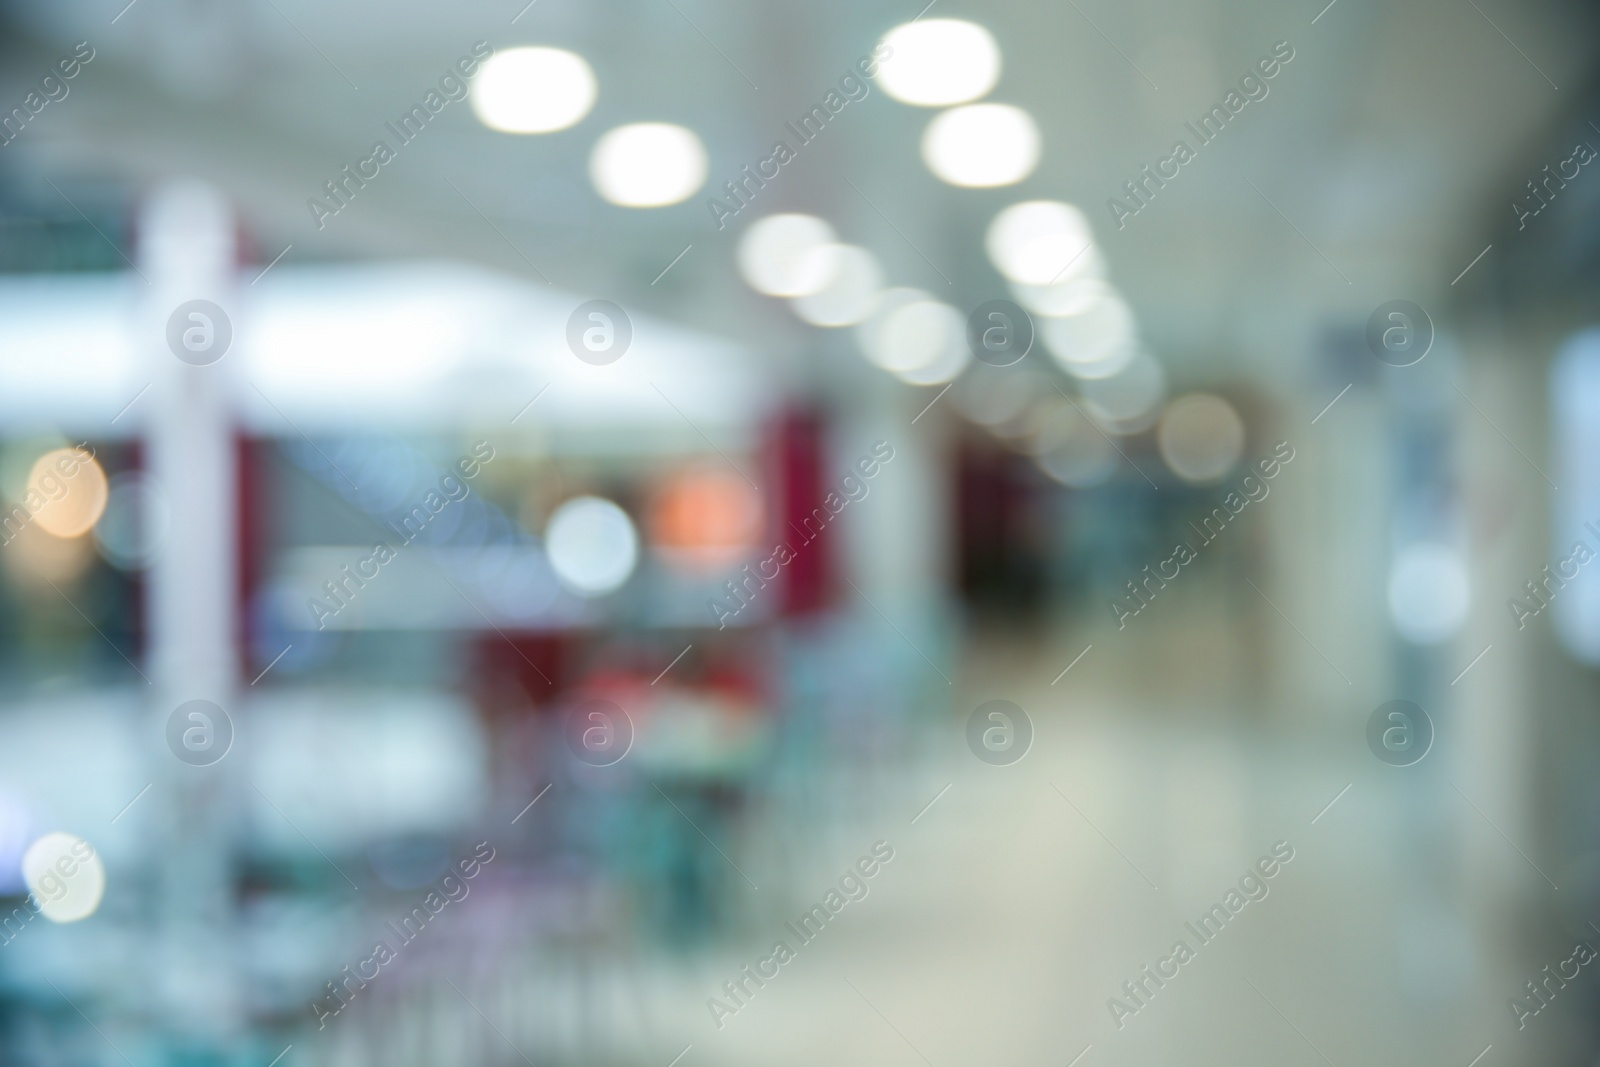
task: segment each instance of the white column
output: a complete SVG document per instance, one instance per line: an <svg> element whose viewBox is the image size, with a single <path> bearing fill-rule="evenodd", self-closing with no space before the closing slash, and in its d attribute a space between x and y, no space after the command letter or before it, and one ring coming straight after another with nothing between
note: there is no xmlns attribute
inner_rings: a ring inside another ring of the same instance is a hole
<svg viewBox="0 0 1600 1067"><path fill-rule="evenodd" d="M853 471L858 460L870 456L875 442L885 441L894 455L868 483L869 496L847 507L837 543L839 569L872 604L869 608L848 585L842 590L843 602L875 629L885 627L879 611L901 631L882 629L884 642L896 646L911 642L916 649L899 648L917 680L932 689L952 692L945 679L953 680L958 665L951 657L949 592L953 575L948 412L933 411L913 424L938 389L909 390L881 374L857 390L835 426L824 476L827 490L838 491L842 476Z"/></svg>
<svg viewBox="0 0 1600 1067"><path fill-rule="evenodd" d="M139 220L140 269L149 281L149 301L138 318L138 336L152 380L149 395L135 410L142 416L147 468L171 505L164 541L147 574L147 631L152 700L149 730L157 802L156 952L151 954L151 1005L170 1031L203 1044L233 1032L237 1009L230 949L233 927L227 830L230 802L244 787L244 765L237 749L210 766L193 766L175 757L166 740L167 719L179 704L198 698L216 703L237 721L235 476L229 393L230 356L205 366L179 359L169 343L169 321L180 306L199 298L229 309L235 257L233 218L219 193L199 183L181 182L159 188L144 205ZM212 329L231 332L231 323L212 322Z"/></svg>

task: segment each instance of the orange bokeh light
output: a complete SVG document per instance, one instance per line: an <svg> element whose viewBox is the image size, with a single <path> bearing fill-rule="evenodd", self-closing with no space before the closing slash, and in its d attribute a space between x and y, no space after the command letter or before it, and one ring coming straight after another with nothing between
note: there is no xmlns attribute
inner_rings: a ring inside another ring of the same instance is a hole
<svg viewBox="0 0 1600 1067"><path fill-rule="evenodd" d="M105 473L90 453L76 449L57 449L38 457L30 472L24 504L39 528L57 538L75 538L87 533L102 516L108 501L108 483Z"/></svg>
<svg viewBox="0 0 1600 1067"><path fill-rule="evenodd" d="M722 568L750 550L756 543L762 528L762 509L758 494L735 473L716 470L694 469L670 475L656 495L649 512L650 545L669 563L687 570L712 570Z"/></svg>

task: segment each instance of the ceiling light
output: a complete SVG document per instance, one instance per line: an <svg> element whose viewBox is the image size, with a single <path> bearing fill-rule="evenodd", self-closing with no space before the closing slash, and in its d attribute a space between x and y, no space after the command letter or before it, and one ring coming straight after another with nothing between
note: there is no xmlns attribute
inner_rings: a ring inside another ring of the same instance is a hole
<svg viewBox="0 0 1600 1067"><path fill-rule="evenodd" d="M1092 303L1073 316L1042 317L1036 322L1042 341L1063 368L1081 377L1105 377L1110 371L1095 372L1095 367L1118 357L1119 353L1133 346L1136 338L1132 313L1116 293L1107 289Z"/></svg>
<svg viewBox="0 0 1600 1067"><path fill-rule="evenodd" d="M876 334L878 362L891 371L908 371L937 362L961 335L962 318L955 309L946 304L930 300L922 300L905 304L894 309L885 318Z"/></svg>
<svg viewBox="0 0 1600 1067"><path fill-rule="evenodd" d="M829 249L838 249L835 232L827 222L814 216L790 213L767 216L753 223L741 237L737 255L740 273L751 287L766 295L796 297L816 293L827 287L837 270L840 259Z"/></svg>
<svg viewBox="0 0 1600 1067"><path fill-rule="evenodd" d="M870 317L857 328L857 343L870 361L912 385L938 384L954 379L972 359L966 344L964 318L954 307L935 300L927 293L913 288L895 288L881 294Z"/></svg>
<svg viewBox="0 0 1600 1067"><path fill-rule="evenodd" d="M1201 484L1217 482L1237 463L1243 451L1245 435L1243 422L1231 404L1223 398L1208 394L1191 394L1172 401L1162 415L1157 432L1158 448L1167 466L1186 482Z"/></svg>
<svg viewBox="0 0 1600 1067"><path fill-rule="evenodd" d="M1018 450L1031 456L1041 456L1059 447L1071 434L1075 424L1085 421L1084 417L1069 399L1052 391L1007 424L1006 429L1013 429L1019 439Z"/></svg>
<svg viewBox="0 0 1600 1067"><path fill-rule="evenodd" d="M999 76L1001 64L999 48L990 32L982 26L962 20L937 18L904 24L888 32L879 47L893 50L879 65L878 81L887 94L898 101L918 106L941 107L977 99L992 90Z"/></svg>
<svg viewBox="0 0 1600 1067"><path fill-rule="evenodd" d="M875 258L866 249L847 245L822 246L812 258L832 268L833 278L816 292L793 299L792 305L797 315L807 322L817 326L834 327L853 325L866 319L872 312L880 295L883 279L882 272Z"/></svg>
<svg viewBox="0 0 1600 1067"><path fill-rule="evenodd" d="M919 289L899 287L883 292L872 316L857 327L856 338L860 350L873 365L892 372L908 369L937 359L939 347L944 343L945 319L935 310L938 306L929 294ZM906 318L900 318L898 313L909 308L921 308Z"/></svg>
<svg viewBox="0 0 1600 1067"><path fill-rule="evenodd" d="M1027 112L1014 106L1001 104L978 104L951 109L935 117L926 129L922 142L922 156L935 175L950 184L963 187L994 187L1012 184L1026 177L1034 170L1039 158L1040 140L1036 124Z"/></svg>
<svg viewBox="0 0 1600 1067"><path fill-rule="evenodd" d="M1099 260L1088 221L1078 208L1062 202L1041 200L1018 203L1003 210L992 220L986 233L985 246L992 263L1003 276L1016 283L1035 286L1051 286L1098 272Z"/></svg>
<svg viewBox="0 0 1600 1067"><path fill-rule="evenodd" d="M1011 283L1009 287L1017 302L1034 314L1047 317L1061 317L1079 314L1087 310L1111 291L1111 287L1099 274L1099 257L1092 249L1090 255L1094 261L1093 273L1045 286L1034 286Z"/></svg>
<svg viewBox="0 0 1600 1067"><path fill-rule="evenodd" d="M1120 373L1137 357L1139 350L1137 344L1131 341L1112 348L1103 358L1095 362L1081 363L1065 363L1061 364L1073 377L1081 381L1093 381L1108 378Z"/></svg>
<svg viewBox="0 0 1600 1067"><path fill-rule="evenodd" d="M522 47L496 53L486 61L472 83L471 98L474 111L485 125L503 132L528 134L552 132L574 126L589 113L597 96L597 83L591 68L581 56L566 50L544 47Z"/></svg>
<svg viewBox="0 0 1600 1067"><path fill-rule="evenodd" d="M937 353L933 359L920 365L896 372L897 377L908 384L921 386L939 384L952 381L964 371L973 358L971 350L964 342L964 338L957 333Z"/></svg>
<svg viewBox="0 0 1600 1067"><path fill-rule="evenodd" d="M1086 413L1099 418L1118 432L1134 432L1148 426L1165 393L1165 376L1160 364L1150 355L1141 352L1118 373L1107 378L1079 383Z"/></svg>
<svg viewBox="0 0 1600 1067"><path fill-rule="evenodd" d="M1043 379L1019 367L1000 369L985 365L978 365L962 379L953 392L952 402L965 417L985 427L1000 426L1020 417L1030 402L1049 386Z"/></svg>
<svg viewBox="0 0 1600 1067"><path fill-rule="evenodd" d="M1070 444L1036 458L1036 465L1053 479L1071 488L1081 489L1090 488L1106 481L1114 471L1117 458L1110 442L1096 431L1093 435L1079 438Z"/></svg>
<svg viewBox="0 0 1600 1067"><path fill-rule="evenodd" d="M1030 436L1024 450L1035 456L1037 466L1053 479L1072 488L1085 488L1107 480L1115 466L1116 456L1110 442L1076 406L1064 401L1046 406L1030 425Z"/></svg>
<svg viewBox="0 0 1600 1067"><path fill-rule="evenodd" d="M590 160L590 176L597 190L608 202L627 207L657 207L681 202L699 190L706 180L708 165L705 149L697 135L685 127L664 123L637 123L616 128L603 135L594 147Z"/></svg>

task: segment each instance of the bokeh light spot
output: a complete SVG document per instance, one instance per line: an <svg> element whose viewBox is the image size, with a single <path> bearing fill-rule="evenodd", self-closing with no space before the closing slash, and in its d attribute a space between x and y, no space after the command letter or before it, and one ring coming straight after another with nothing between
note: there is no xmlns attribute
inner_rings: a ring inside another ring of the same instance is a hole
<svg viewBox="0 0 1600 1067"><path fill-rule="evenodd" d="M597 94L597 81L588 63L580 56L567 50L545 47L522 47L498 52L487 60L472 83L471 98L474 111L484 124L498 131L523 134L547 133L569 128L583 119L593 107Z"/></svg>
<svg viewBox="0 0 1600 1067"><path fill-rule="evenodd" d="M1244 447L1245 431L1243 422L1231 404L1223 398L1208 394L1191 394L1170 402L1161 418L1157 432L1157 443L1163 459L1171 470L1184 480L1197 485L1218 481L1238 462Z"/></svg>
<svg viewBox="0 0 1600 1067"><path fill-rule="evenodd" d="M715 470L690 470L669 477L651 505L649 524L651 546L670 564L685 570L705 572L721 570L753 549L761 530L762 510L758 495L742 478L730 472Z"/></svg>
<svg viewBox="0 0 1600 1067"><path fill-rule="evenodd" d="M834 228L824 220L810 215L788 213L768 216L753 223L742 236L738 248L738 264L741 275L751 287L766 295L796 297L818 293L828 286L839 264L838 254L828 250L838 248Z"/></svg>
<svg viewBox="0 0 1600 1067"><path fill-rule="evenodd" d="M72 449L59 449L44 454L34 464L30 472L24 506L34 513L34 522L44 531L57 537L68 538L81 536L92 528L104 512L109 494L107 478L97 461L89 454Z"/></svg>
<svg viewBox="0 0 1600 1067"><path fill-rule="evenodd" d="M893 50L881 63L877 77L884 91L892 98L916 106L942 107L978 99L990 91L998 80L1001 67L1000 49L986 28L961 19L922 19L895 27L884 38L880 46Z"/></svg>
<svg viewBox="0 0 1600 1067"><path fill-rule="evenodd" d="M96 911L103 897L106 882L104 868L98 855L89 843L74 835L62 832L52 832L41 837L30 845L22 858L23 877L43 917L57 923L70 923L86 918Z"/></svg>
<svg viewBox="0 0 1600 1067"><path fill-rule="evenodd" d="M619 588L634 571L638 554L638 538L632 522L624 511L613 502L599 497L585 496L565 501L552 516L546 530L546 545L552 567L563 583L582 595L598 596Z"/></svg>
<svg viewBox="0 0 1600 1067"><path fill-rule="evenodd" d="M997 214L986 231L985 246L992 263L1003 276L1016 283L1039 286L1063 283L1095 272L1099 266L1089 222L1077 207L1058 201L1027 201L1010 206Z"/></svg>
<svg viewBox="0 0 1600 1067"><path fill-rule="evenodd" d="M1014 184L1031 174L1039 161L1040 141L1038 129L1031 116L1020 108L1003 104L976 104L949 110L934 118L925 131L922 141L922 156L935 175L947 183L961 187L984 188Z"/></svg>
<svg viewBox="0 0 1600 1067"><path fill-rule="evenodd" d="M698 136L686 127L665 123L637 123L616 128L603 135L594 147L590 160L590 175L598 192L609 202L626 207L656 207L679 203L698 191L705 182L708 170L707 154Z"/></svg>

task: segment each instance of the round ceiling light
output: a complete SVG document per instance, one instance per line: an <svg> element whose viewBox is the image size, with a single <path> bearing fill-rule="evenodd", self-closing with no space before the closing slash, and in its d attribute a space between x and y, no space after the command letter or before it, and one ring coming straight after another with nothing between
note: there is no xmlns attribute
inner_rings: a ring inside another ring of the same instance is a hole
<svg viewBox="0 0 1600 1067"><path fill-rule="evenodd" d="M1221 479L1241 458L1245 440L1244 424L1232 405L1226 399L1210 394L1191 394L1172 401L1161 416L1157 431L1158 448L1168 467L1185 481L1197 484L1213 483Z"/></svg>
<svg viewBox="0 0 1600 1067"><path fill-rule="evenodd" d="M954 108L935 117L926 129L922 142L922 157L935 175L947 183L961 187L984 188L1014 184L1032 173L1039 160L1040 138L1035 122L1026 111L1010 105L985 103Z"/></svg>
<svg viewBox="0 0 1600 1067"><path fill-rule="evenodd" d="M794 298L792 305L797 315L812 325L830 327L854 325L864 320L872 313L882 289L883 277L881 268L870 252L857 246L839 245L819 249L815 258L824 267L831 264L834 270L832 279L816 292Z"/></svg>
<svg viewBox="0 0 1600 1067"><path fill-rule="evenodd" d="M472 82L471 99L474 112L485 125L502 132L525 134L547 133L569 128L583 119L592 110L597 94L597 81L588 63L580 56L567 50L545 47L512 48L490 56Z"/></svg>
<svg viewBox="0 0 1600 1067"><path fill-rule="evenodd" d="M1127 363L1127 357L1122 354L1134 346L1136 335L1133 315L1123 300L1108 288L1093 302L1072 316L1041 317L1037 324L1044 344L1062 367L1080 378L1106 378Z"/></svg>
<svg viewBox="0 0 1600 1067"><path fill-rule="evenodd" d="M1091 253L1094 260L1091 273L1052 285L1034 286L1010 283L1009 287L1017 302L1035 314L1047 317L1061 317L1079 314L1087 310L1113 290L1100 274L1098 254Z"/></svg>
<svg viewBox="0 0 1600 1067"><path fill-rule="evenodd" d="M916 335L916 326L929 324L920 313L915 313L908 319L897 321L898 313L904 309L920 306L937 307L931 295L922 290L906 287L896 287L882 293L872 315L857 327L855 336L859 349L873 365L892 372L907 369L935 359L941 337L919 339Z"/></svg>
<svg viewBox="0 0 1600 1067"><path fill-rule="evenodd" d="M1099 264L1088 220L1078 208L1059 201L1028 201L1012 205L998 213L989 225L985 238L986 250L996 269L1010 281L1030 286L1051 286L1094 273Z"/></svg>
<svg viewBox="0 0 1600 1067"><path fill-rule="evenodd" d="M985 364L974 366L972 373L962 378L953 391L952 402L965 417L982 426L993 428L1012 422L1024 414L1030 402L1051 386L1043 378L1020 367L1001 369Z"/></svg>
<svg viewBox="0 0 1600 1067"><path fill-rule="evenodd" d="M895 288L884 292L877 299L871 317L858 326L856 337L859 346L869 361L913 385L938 384L955 378L972 358L966 344L964 319L954 307L933 299L928 293L912 288Z"/></svg>
<svg viewBox="0 0 1600 1067"><path fill-rule="evenodd" d="M986 28L966 20L937 18L902 24L886 34L879 48L892 51L881 61L877 77L886 94L899 101L917 106L940 107L976 100L990 91L998 80L1001 66L1000 49Z"/></svg>
<svg viewBox="0 0 1600 1067"><path fill-rule="evenodd" d="M1137 432L1149 425L1165 393L1165 375L1160 363L1147 353L1140 353L1116 374L1105 378L1079 383L1086 413L1097 417L1116 432Z"/></svg>
<svg viewBox="0 0 1600 1067"><path fill-rule="evenodd" d="M698 136L686 127L665 123L636 123L612 129L602 136L596 144L590 157L590 175L596 189L606 201L625 207L657 207L678 203L690 197L704 185L708 171L707 154Z"/></svg>
<svg viewBox="0 0 1600 1067"><path fill-rule="evenodd" d="M1071 488L1087 488L1104 482L1114 472L1117 456L1110 441L1074 404L1050 405L1043 418L1034 421L1027 451L1034 455L1036 464L1051 478Z"/></svg>
<svg viewBox="0 0 1600 1067"><path fill-rule="evenodd" d="M768 216L753 223L741 237L737 254L738 266L742 276L751 287L766 295L796 297L820 292L833 280L839 266L835 231L826 221L810 215L787 213Z"/></svg>
<svg viewBox="0 0 1600 1067"><path fill-rule="evenodd" d="M940 384L952 381L966 369L973 357L958 324L946 317L946 329L955 324L955 330L947 334L947 341L936 353L933 359L914 367L896 371L896 376L908 384L921 386ZM937 305L953 312L947 305Z"/></svg>

